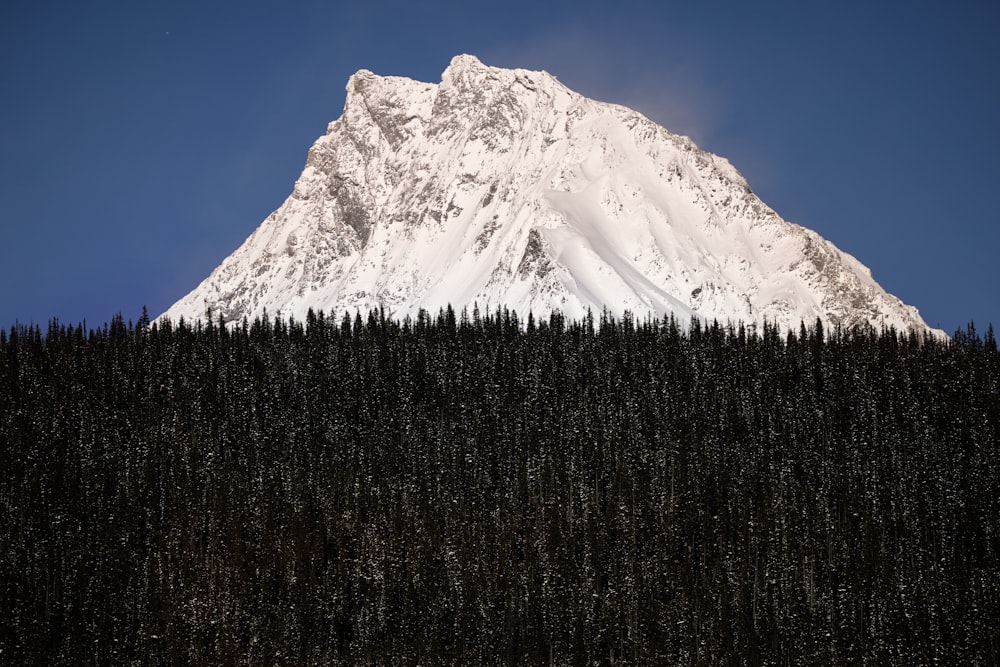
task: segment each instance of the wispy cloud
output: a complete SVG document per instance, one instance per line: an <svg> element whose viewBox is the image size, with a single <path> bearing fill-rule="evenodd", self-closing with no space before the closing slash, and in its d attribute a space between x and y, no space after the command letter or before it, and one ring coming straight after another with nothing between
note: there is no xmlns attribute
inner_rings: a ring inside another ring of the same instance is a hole
<svg viewBox="0 0 1000 667"><path fill-rule="evenodd" d="M688 135L698 144L711 140L725 115L724 92L713 88L703 66L683 38L676 39L667 36L652 49L647 40L631 42L621 31L610 31L600 34L577 27L565 27L534 36L523 42L500 46L478 54L487 64L508 67L515 66L530 69L545 69L573 90L592 98L624 105L637 110L673 132Z"/></svg>

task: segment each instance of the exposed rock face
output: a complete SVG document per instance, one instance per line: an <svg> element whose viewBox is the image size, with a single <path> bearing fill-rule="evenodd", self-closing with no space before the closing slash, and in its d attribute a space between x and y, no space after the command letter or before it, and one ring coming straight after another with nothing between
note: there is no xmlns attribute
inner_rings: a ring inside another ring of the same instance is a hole
<svg viewBox="0 0 1000 667"><path fill-rule="evenodd" d="M809 230L783 220L756 197L740 174L723 158L699 150L688 138L673 134L630 109L587 99L569 90L547 73L487 67L471 56L457 56L436 85L361 71L349 78L344 114L314 143L291 197L198 287L166 311L170 319L203 317L210 311L231 321L263 314L304 317L309 308L328 312L383 307L396 318L452 304L456 309L477 304L485 313L499 306L543 316L556 308L569 317L602 312L712 319L794 327L820 318L830 325L872 324L926 330L916 310L883 291L862 264Z"/></svg>

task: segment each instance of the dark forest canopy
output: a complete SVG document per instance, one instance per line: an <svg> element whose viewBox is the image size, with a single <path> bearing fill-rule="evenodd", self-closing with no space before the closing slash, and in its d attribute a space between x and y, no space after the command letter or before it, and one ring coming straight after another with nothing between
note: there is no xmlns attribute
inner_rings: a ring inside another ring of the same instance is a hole
<svg viewBox="0 0 1000 667"><path fill-rule="evenodd" d="M894 331L825 331L819 323L792 331L609 318L520 320L511 312L457 314L450 309L398 323L380 314L309 315L306 322L263 319L241 325L113 322L93 331L82 325L16 326L0 333L0 663L405 663L854 664L990 663L1000 658L1000 360L991 328L982 336L971 326L948 340Z"/></svg>

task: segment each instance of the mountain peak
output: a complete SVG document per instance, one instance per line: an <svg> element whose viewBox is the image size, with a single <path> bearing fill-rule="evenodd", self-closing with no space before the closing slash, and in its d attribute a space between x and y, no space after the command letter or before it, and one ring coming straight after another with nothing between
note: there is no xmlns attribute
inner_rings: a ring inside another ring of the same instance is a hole
<svg viewBox="0 0 1000 667"><path fill-rule="evenodd" d="M472 69L483 69L487 68L476 56L468 54L460 54L452 58L449 65L445 71L448 72L455 72Z"/></svg>
<svg viewBox="0 0 1000 667"><path fill-rule="evenodd" d="M863 265L811 231L785 221L758 199L733 166L627 108L590 100L567 89L548 73L490 67L468 54L454 57L437 85L360 70L348 80L344 112L314 144L291 196L210 277L165 313L171 317L200 318L209 311L230 321L262 314L303 317L308 310L364 310L382 306L396 318L450 305L458 309L475 304L487 311L502 307L543 316L556 309L573 318L605 310L615 315L695 317L790 327L819 318L833 326L865 325L927 330L917 312L880 288Z"/></svg>
<svg viewBox="0 0 1000 667"><path fill-rule="evenodd" d="M442 73L439 88L439 96L463 98L480 103L484 100L484 96L491 90L503 85L507 74L510 70L486 66L475 57L470 55L462 55L454 57L450 64Z"/></svg>

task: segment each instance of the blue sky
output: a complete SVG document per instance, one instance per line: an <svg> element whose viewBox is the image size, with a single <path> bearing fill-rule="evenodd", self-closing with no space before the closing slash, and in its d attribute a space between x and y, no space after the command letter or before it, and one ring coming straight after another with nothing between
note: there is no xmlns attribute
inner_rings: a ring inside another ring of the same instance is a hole
<svg viewBox="0 0 1000 667"><path fill-rule="evenodd" d="M919 309L928 323L951 332L970 321L1000 326L1000 217L996 203L1000 171L1000 2L878 2L520 2L498 4L386 2L31 2L7 0L0 8L0 326L52 319L101 325L117 312L135 320L145 304L154 317L195 286L289 195L311 144L342 111L345 81L358 68L436 82L454 54L472 53L489 65L544 69L581 94L634 107L673 131L688 134L703 148L729 158L760 197L784 218L813 229L865 263L885 288Z"/></svg>

